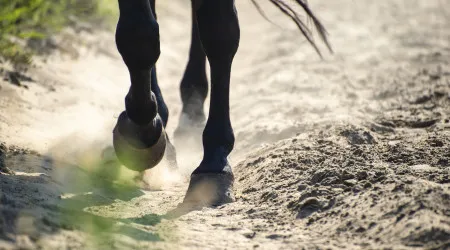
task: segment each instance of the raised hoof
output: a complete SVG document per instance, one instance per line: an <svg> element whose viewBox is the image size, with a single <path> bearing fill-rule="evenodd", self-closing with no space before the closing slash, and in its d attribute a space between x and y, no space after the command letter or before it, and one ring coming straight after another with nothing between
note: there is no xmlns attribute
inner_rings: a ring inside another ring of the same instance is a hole
<svg viewBox="0 0 450 250"><path fill-rule="evenodd" d="M137 171L144 171L152 168L156 166L162 159L164 155L166 147L166 134L163 127L157 142L153 146L149 147L141 147L134 145L137 143L130 143L130 139L126 137L120 132L119 128L120 122L132 122L127 118L121 119L119 118L118 122L113 131L113 143L116 155L119 160L123 165L132 170ZM139 127L135 126L136 127L130 126L135 134L140 134Z"/></svg>

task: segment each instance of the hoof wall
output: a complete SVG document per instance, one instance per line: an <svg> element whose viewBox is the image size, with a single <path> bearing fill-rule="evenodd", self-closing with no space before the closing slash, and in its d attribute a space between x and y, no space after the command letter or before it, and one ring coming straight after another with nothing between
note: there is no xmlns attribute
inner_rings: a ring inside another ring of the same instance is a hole
<svg viewBox="0 0 450 250"><path fill-rule="evenodd" d="M228 203L234 202L235 200L233 192L233 188L234 178L232 173L202 173L200 174L192 174L189 186L184 199L182 203L179 204L177 208L168 213L168 218L175 218L183 215L191 211L198 210L204 207L213 207L222 205Z"/></svg>
<svg viewBox="0 0 450 250"><path fill-rule="evenodd" d="M233 190L234 177L232 173L200 173L198 174L192 174L189 186L185 197L183 203L197 204L204 207L207 206L219 206L224 204L233 202L235 200Z"/></svg>
<svg viewBox="0 0 450 250"><path fill-rule="evenodd" d="M156 144L148 148L139 148L130 144L126 137L121 134L117 125L113 131L113 143L116 155L120 162L128 168L135 171L144 171L152 168L156 166L162 159L164 155L166 146L166 137L164 129L162 131L160 137L156 143Z"/></svg>

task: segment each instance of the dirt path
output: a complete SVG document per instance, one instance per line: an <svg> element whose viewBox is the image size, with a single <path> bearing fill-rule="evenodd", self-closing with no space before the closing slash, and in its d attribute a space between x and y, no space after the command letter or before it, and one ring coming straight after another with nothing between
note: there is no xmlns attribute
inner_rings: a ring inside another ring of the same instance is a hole
<svg viewBox="0 0 450 250"><path fill-rule="evenodd" d="M23 81L24 88L0 80L0 142L4 142L0 154L11 173L2 168L0 174L0 248L183 249L361 249L406 249L410 248L445 249L450 247L450 164L450 15L443 0L424 1L414 0L376 1L310 1L328 29L336 52L320 60L292 25L273 8L266 12L280 28L265 21L247 1L240 1L238 7L242 28L242 43L233 67L231 102L232 119L237 141L231 160L237 176L236 191L238 199L235 203L213 209L207 208L172 219L164 216L182 200L187 185L185 178L201 159L201 152L187 150L178 142L180 176L165 171L164 164L145 176L153 190L140 190L128 183L131 173L122 169L117 172L99 159L102 149L110 144L112 127L123 106L123 99L129 84L127 72L114 47L113 35L106 32L93 35L82 31L78 38L69 32L57 39L63 53L56 53L45 61L37 60L38 67L27 73L34 81ZM168 131L171 136L178 123L180 104L178 85L184 70L189 42L189 9L184 0L161 4L158 10L162 34L162 56L158 64L160 84L171 113ZM99 172L121 178L119 182L111 183L91 175L104 165L108 170ZM72 48L73 39L81 39L84 47ZM77 54L78 59L67 56Z"/></svg>

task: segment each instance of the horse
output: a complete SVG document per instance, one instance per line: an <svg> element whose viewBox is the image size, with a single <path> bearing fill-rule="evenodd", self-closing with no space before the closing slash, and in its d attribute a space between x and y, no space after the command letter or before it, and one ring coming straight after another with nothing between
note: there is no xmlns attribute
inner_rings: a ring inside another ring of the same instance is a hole
<svg viewBox="0 0 450 250"><path fill-rule="evenodd" d="M240 29L237 12L234 0L191 0L192 24L189 58L180 86L182 105L182 115L195 122L200 123L207 121L202 134L203 158L198 167L191 173L189 185L182 204L190 204L196 206L216 206L234 201L233 189L234 177L232 169L227 158L233 149L235 139L230 119L229 100L231 67L234 57L238 50L240 39ZM117 48L130 74L131 85L125 97L125 109L119 116L113 131L113 146L119 161L129 169L142 172L156 166L162 159L166 151L173 151L174 149L165 131L169 116L168 109L158 84L155 65L160 55L160 46L159 29L154 0L118 0L120 13L115 35ZM299 13L284 0L268 0L292 20L320 56L320 51L314 40L312 30L303 22ZM331 51L325 28L312 11L304 0L294 0L293 2L300 6L311 20L321 39ZM206 75L206 58L209 62L211 85L210 109L207 120L203 110L203 105L208 93L208 81ZM260 13L267 18L262 8L255 0L250 0Z"/></svg>

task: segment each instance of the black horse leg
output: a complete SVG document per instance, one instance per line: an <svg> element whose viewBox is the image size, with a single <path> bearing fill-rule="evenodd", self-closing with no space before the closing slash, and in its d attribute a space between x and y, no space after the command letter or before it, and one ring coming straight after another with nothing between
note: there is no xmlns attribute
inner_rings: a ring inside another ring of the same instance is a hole
<svg viewBox="0 0 450 250"><path fill-rule="evenodd" d="M162 120L164 128L166 128L168 122L169 116L169 111L166 102L165 102L157 80L157 73L156 67L153 67L151 74L151 91L155 94L158 106L158 113ZM166 158L169 162L169 166L172 170L177 168L176 152L175 148L169 139L166 133L166 142L167 140L166 149ZM152 12L157 21L156 9L155 4L155 0L149 0Z"/></svg>
<svg viewBox="0 0 450 250"><path fill-rule="evenodd" d="M231 168L228 162L227 158L233 148L235 140L230 120L229 105L230 82L231 68L232 62L239 45L240 31L234 0L196 0L195 2L199 34L204 51L210 62L211 74L211 96L209 116L203 134L203 139L204 155L199 167L193 172L187 194L185 198L185 202L193 202L208 205L215 205L232 201L232 187L234 179Z"/></svg>
<svg viewBox="0 0 450 250"><path fill-rule="evenodd" d="M116 41L117 47L129 71L131 80L131 86L125 100L126 111L119 116L117 124L114 130L114 146L117 156L122 163L128 167L135 170L142 171L157 165L162 158L164 154L166 143L166 136L164 129L163 121L158 114L158 109L157 98L151 88L156 85L156 74L154 68L156 62L160 54L159 27L153 14L149 0L119 0L120 16L116 32Z"/></svg>
<svg viewBox="0 0 450 250"><path fill-rule="evenodd" d="M174 138L180 152L188 155L201 150L201 136L205 123L204 103L208 93L208 80L206 74L206 56L203 50L199 34L196 15L195 11L194 0L191 0L192 9L191 42L188 62L182 79L180 85L180 91L182 103L182 109L178 125L174 133Z"/></svg>
<svg viewBox="0 0 450 250"><path fill-rule="evenodd" d="M188 63L186 67L185 72L180 85L180 90L183 107L182 110L181 119L186 119L195 124L200 124L205 121L204 106L204 102L208 93L208 82L205 69L206 61L206 56L203 50L200 39L199 34L194 4L191 0L192 6L192 21L191 42Z"/></svg>
<svg viewBox="0 0 450 250"><path fill-rule="evenodd" d="M156 67L152 67L151 84L151 89L155 96L157 101L158 107L158 113L162 120L164 128L166 128L168 122L169 116L169 111L167 106L162 95L162 93L158 84L156 71ZM166 150L165 155L167 160L169 164L169 168L175 171L178 167L176 156L176 150L172 143L169 139L166 133Z"/></svg>
<svg viewBox="0 0 450 250"><path fill-rule="evenodd" d="M157 79L156 67L152 67L151 78L151 89L154 94L155 94L158 106L158 112L162 120L164 127L168 126L167 125L168 120L169 116L169 111L167 106L162 95ZM155 0L149 0L149 1L153 16L154 16L155 20L157 20L156 8L155 4Z"/></svg>

